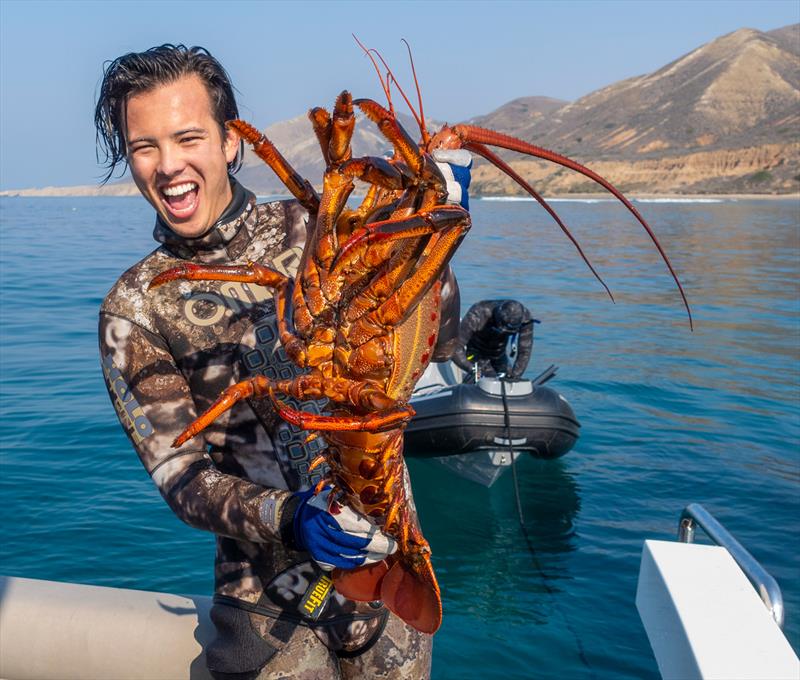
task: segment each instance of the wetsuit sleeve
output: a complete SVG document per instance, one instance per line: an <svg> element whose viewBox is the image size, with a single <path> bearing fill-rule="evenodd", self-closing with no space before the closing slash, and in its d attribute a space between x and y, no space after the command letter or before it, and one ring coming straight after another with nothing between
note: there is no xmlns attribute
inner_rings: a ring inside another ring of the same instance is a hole
<svg viewBox="0 0 800 680"><path fill-rule="evenodd" d="M102 367L108 391L120 421L147 471L169 505L178 517L191 526L233 538L259 542L281 539L281 513L290 495L288 491L266 488L241 478L221 473L213 464L202 434L174 450L171 442L197 415L189 386L161 338L127 319L112 314L100 313L99 338Z"/></svg>
<svg viewBox="0 0 800 680"><path fill-rule="evenodd" d="M526 370L531 356L533 343L533 321L529 319L523 325L519 333L517 340L517 356L513 367L510 373L510 377L515 380L520 378Z"/></svg>
<svg viewBox="0 0 800 680"><path fill-rule="evenodd" d="M449 360L458 346L458 338L460 314L460 293L457 280L452 269L449 265L441 277L442 283L440 310L440 324L437 341L431 361L441 362Z"/></svg>
<svg viewBox="0 0 800 680"><path fill-rule="evenodd" d="M465 372L470 373L474 370L474 366L473 362L469 361L466 356L466 350L465 345L458 344L454 351L451 358L454 363Z"/></svg>
<svg viewBox="0 0 800 680"><path fill-rule="evenodd" d="M480 302L473 305L464 316L459 325L458 339L458 343L452 357L453 362L463 370L469 372L473 371L474 363L467 358L466 351L467 345L474 335L484 326L487 319L487 315L484 302ZM489 308L489 314L491 314L491 309Z"/></svg>

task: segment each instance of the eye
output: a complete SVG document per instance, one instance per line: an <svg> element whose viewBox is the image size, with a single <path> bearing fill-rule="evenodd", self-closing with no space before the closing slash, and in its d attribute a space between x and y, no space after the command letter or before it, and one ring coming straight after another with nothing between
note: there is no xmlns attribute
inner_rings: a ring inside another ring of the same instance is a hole
<svg viewBox="0 0 800 680"><path fill-rule="evenodd" d="M198 142L202 140L202 137L201 137L197 135L192 135L190 136L182 137L181 139L181 143L188 144L190 144Z"/></svg>

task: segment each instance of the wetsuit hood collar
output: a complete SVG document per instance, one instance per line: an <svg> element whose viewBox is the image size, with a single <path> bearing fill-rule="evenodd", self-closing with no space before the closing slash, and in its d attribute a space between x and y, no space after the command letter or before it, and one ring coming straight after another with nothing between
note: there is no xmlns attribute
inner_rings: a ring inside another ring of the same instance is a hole
<svg viewBox="0 0 800 680"><path fill-rule="evenodd" d="M161 215L157 216L153 234L155 240L163 244L171 251L183 258L188 259L198 255L213 256L215 251L225 250L226 246L236 238L242 228L247 217L255 205L256 199L254 194L245 188L233 177L229 177L233 196L228 206L211 228L203 235L197 238L185 238L177 234L162 220Z"/></svg>

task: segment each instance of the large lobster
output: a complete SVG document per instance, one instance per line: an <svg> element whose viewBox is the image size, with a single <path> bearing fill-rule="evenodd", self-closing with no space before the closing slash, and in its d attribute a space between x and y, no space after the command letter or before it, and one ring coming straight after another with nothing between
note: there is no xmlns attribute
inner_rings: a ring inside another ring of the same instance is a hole
<svg viewBox="0 0 800 680"><path fill-rule="evenodd" d="M280 417L302 428L323 433L328 444L324 457L335 492L329 496L367 516L398 542L398 551L383 562L349 571L334 570L335 589L355 600L383 600L389 609L414 628L432 635L441 624L442 610L440 594L427 545L408 497L409 482L403 456L403 430L415 411L407 404L415 383L429 362L437 338L441 274L470 225L469 214L459 206L446 205L446 183L430 154L436 149L462 147L486 157L524 187L565 227L550 206L514 171L484 145L493 144L565 165L597 181L621 200L656 240L637 210L612 186L588 169L564 157L492 131L465 125L447 126L431 137L425 128L421 104L418 119L423 141L416 143L397 121L390 102L388 110L370 99L353 100L348 92L341 92L331 115L320 107L308 112L326 164L321 196L295 172L270 141L245 121L235 120L228 123L272 169L312 216L296 281L257 263L239 266L185 264L157 275L150 287L180 279L240 281L274 288L280 341L290 359L309 371L293 379L274 381L260 375L227 388L216 402L176 439L176 447L193 437L238 401L247 398L270 398ZM354 103L374 122L396 151L392 160L374 157L352 158L350 144L355 124ZM301 400L328 398L330 415L315 415L287 407L275 397L278 392ZM358 208L346 206L356 179L367 183L368 191ZM389 76L383 86L389 96Z"/></svg>

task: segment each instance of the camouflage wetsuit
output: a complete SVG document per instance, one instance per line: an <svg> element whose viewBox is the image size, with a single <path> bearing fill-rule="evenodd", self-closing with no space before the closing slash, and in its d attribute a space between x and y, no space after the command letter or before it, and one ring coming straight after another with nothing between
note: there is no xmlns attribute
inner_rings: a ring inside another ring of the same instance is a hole
<svg viewBox="0 0 800 680"><path fill-rule="evenodd" d="M304 443L305 434L277 418L268 400L243 401L178 450L170 448L172 440L228 386L257 373L284 379L299 372L277 342L276 317L271 291L261 286L227 282L176 282L148 292L147 285L156 274L183 262L245 264L252 259L294 276L306 234L306 215L294 200L256 205L255 197L233 181L234 200L214 227L200 239L182 239L158 220L153 235L162 245L123 275L102 302L99 329L101 359L109 393L121 421L149 474L174 512L189 525L217 533L214 621L218 637L207 651L209 666L219 678L238 673L261 677L323 678L338 677L426 677L430 666L430 638L413 631L378 603L354 603L334 593L316 623L299 615L299 603L321 572L307 554L294 550L281 511L292 493L320 479L321 469L308 472L309 462L319 453L319 440ZM458 319L457 287L451 281L449 304L443 318ZM319 412L324 402L305 402L303 409ZM453 327L442 329L442 339L456 334Z"/></svg>
<svg viewBox="0 0 800 680"><path fill-rule="evenodd" d="M529 311L522 306L521 326L518 333L498 329L494 321L495 311L505 300L485 300L474 304L462 318L459 330L458 345L452 356L452 361L469 374L477 363L481 375L494 377L500 373L505 373L512 379L519 379L527 368L533 347L533 320ZM513 367L509 370L509 361L506 352L508 342L515 334L517 338L516 358Z"/></svg>

